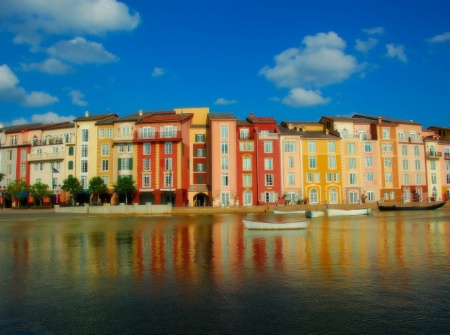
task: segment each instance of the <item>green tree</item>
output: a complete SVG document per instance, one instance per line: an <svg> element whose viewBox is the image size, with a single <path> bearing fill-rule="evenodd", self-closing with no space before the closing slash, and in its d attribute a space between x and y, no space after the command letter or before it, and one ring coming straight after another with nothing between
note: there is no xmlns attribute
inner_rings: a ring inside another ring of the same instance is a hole
<svg viewBox="0 0 450 335"><path fill-rule="evenodd" d="M0 183L2 181L5 175L4 173L0 173Z"/></svg>
<svg viewBox="0 0 450 335"><path fill-rule="evenodd" d="M7 192L13 199L19 201L19 207L21 203L24 198L25 200L28 194L28 187L25 181L21 179L16 179L16 180L12 182L7 185Z"/></svg>
<svg viewBox="0 0 450 335"><path fill-rule="evenodd" d="M30 195L34 198L35 202L39 202L42 207L43 204L43 199L46 197L50 197L52 196L52 192L47 184L44 184L39 182L32 185L29 190L30 190Z"/></svg>
<svg viewBox="0 0 450 335"><path fill-rule="evenodd" d="M67 179L63 180L63 184L61 187L61 189L68 193L73 205L75 205L75 203L76 195L83 192L83 188L79 180L73 176L69 176Z"/></svg>
<svg viewBox="0 0 450 335"><path fill-rule="evenodd" d="M136 186L135 188L134 182L131 177L122 177L117 180L117 183L113 185L114 192L118 194L125 194L125 203L128 204L128 194L130 193L134 193L136 190Z"/></svg>
<svg viewBox="0 0 450 335"><path fill-rule="evenodd" d="M104 182L104 180L100 177L94 177L90 179L89 183L89 187L92 197L92 199L95 199L95 203L99 203L99 199L100 193L105 193L108 191L107 187Z"/></svg>

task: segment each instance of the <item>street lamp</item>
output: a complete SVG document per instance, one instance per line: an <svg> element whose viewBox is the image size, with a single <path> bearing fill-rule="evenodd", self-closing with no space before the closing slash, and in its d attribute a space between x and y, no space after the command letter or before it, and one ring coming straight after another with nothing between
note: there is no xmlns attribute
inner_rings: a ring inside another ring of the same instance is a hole
<svg viewBox="0 0 450 335"><path fill-rule="evenodd" d="M59 185L54 185L55 202L55 204L59 204L59 199L60 189L61 185L57 184Z"/></svg>

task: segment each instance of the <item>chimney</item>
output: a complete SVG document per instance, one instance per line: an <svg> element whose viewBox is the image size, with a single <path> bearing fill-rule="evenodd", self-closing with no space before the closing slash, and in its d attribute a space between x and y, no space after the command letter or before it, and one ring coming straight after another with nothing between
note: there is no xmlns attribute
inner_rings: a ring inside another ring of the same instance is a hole
<svg viewBox="0 0 450 335"><path fill-rule="evenodd" d="M381 124L382 122L382 118L380 117L377 118L378 124Z"/></svg>
<svg viewBox="0 0 450 335"><path fill-rule="evenodd" d="M141 110L139 110L139 116L142 116L143 115L143 111Z"/></svg>
<svg viewBox="0 0 450 335"><path fill-rule="evenodd" d="M250 119L253 119L254 117L254 112L250 112Z"/></svg>
<svg viewBox="0 0 450 335"><path fill-rule="evenodd" d="M329 129L325 129L325 134L328 135L329 135Z"/></svg>
<svg viewBox="0 0 450 335"><path fill-rule="evenodd" d="M85 111L85 117L89 117L89 111Z"/></svg>

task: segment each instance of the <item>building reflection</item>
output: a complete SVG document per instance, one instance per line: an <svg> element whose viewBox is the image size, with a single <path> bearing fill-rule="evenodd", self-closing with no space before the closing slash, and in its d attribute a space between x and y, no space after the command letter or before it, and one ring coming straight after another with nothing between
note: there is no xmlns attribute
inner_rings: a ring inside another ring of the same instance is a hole
<svg viewBox="0 0 450 335"><path fill-rule="evenodd" d="M431 219L425 222L415 222L376 220L366 223L361 220L354 222L348 220L336 221L324 219L318 226L302 231L257 232L244 230L237 215L221 215L213 217L183 217L174 221L170 218L157 218L158 222L135 218L136 222L125 224L117 217L107 224L94 221L87 231L85 225L74 226L69 224L51 225L36 227L28 227L26 232L9 232L14 236L10 245L1 244L0 249L2 260L8 262L13 273L11 285L13 289L24 278L34 275L51 276L56 272L68 277L99 278L112 279L131 275L138 281L149 277L155 284L176 278L186 283L196 283L207 278L220 285L237 284L248 277L297 270L297 274L311 277L318 276L329 278L331 282L342 277L363 276L390 284L393 278L388 278L383 274L385 269L395 267L406 274L409 268L421 266L425 256L428 263L440 266L444 259L450 259L450 228L448 224Z"/></svg>

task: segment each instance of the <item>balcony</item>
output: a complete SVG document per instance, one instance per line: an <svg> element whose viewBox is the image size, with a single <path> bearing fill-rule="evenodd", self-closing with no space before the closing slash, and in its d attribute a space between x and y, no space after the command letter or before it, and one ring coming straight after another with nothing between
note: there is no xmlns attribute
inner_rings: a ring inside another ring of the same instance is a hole
<svg viewBox="0 0 450 335"><path fill-rule="evenodd" d="M113 142L130 142L130 144L133 140L133 134L116 134L118 135L114 135Z"/></svg>
<svg viewBox="0 0 450 335"><path fill-rule="evenodd" d="M445 152L444 155L444 159L449 160L450 158L450 152Z"/></svg>
<svg viewBox="0 0 450 335"><path fill-rule="evenodd" d="M426 158L429 159L438 159L442 157L442 153L441 152L429 151L430 152L426 152Z"/></svg>
<svg viewBox="0 0 450 335"><path fill-rule="evenodd" d="M398 142L401 143L409 143L422 144L423 142L423 138L421 138L401 137L402 138L398 138Z"/></svg>
<svg viewBox="0 0 450 335"><path fill-rule="evenodd" d="M55 153L48 153L32 154L28 154L28 156L27 157L29 162L48 161L63 160L64 158L64 152L57 152Z"/></svg>
<svg viewBox="0 0 450 335"><path fill-rule="evenodd" d="M151 142L172 141L180 141L182 140L181 131L164 131L162 132L141 133L135 132L134 135L134 141L137 142Z"/></svg>
<svg viewBox="0 0 450 335"><path fill-rule="evenodd" d="M279 138L279 134L277 133L268 133L260 132L262 133L258 133L258 138L261 139L268 139L277 140Z"/></svg>

